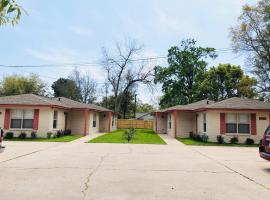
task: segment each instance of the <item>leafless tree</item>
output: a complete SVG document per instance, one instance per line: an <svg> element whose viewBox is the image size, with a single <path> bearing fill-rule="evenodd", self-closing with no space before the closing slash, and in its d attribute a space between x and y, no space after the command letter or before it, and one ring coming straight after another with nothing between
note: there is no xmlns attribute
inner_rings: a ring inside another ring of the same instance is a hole
<svg viewBox="0 0 270 200"><path fill-rule="evenodd" d="M81 101L85 103L94 103L92 102L96 101L97 83L93 78L91 78L90 74L87 74L83 75L75 68L74 70L69 77L71 80L75 81L75 82L77 86L80 90L81 96Z"/></svg>
<svg viewBox="0 0 270 200"><path fill-rule="evenodd" d="M121 103L123 101L124 95L120 95L126 93L132 88L136 87L139 83L141 84L145 84L151 88L152 87L153 73L151 69L147 69L147 64L146 66L145 60L138 59L139 54L142 50L142 47L135 42L130 40L123 45L119 43L116 43L116 51L112 55L107 49L103 48L103 58L102 63L107 75L107 80L111 87L115 100L114 111L119 112Z"/></svg>

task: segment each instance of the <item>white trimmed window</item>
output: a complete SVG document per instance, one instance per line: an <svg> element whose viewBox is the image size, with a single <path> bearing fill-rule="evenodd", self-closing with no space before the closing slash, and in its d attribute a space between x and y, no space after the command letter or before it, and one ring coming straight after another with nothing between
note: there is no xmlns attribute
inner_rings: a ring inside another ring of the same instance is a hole
<svg viewBox="0 0 270 200"><path fill-rule="evenodd" d="M93 127L96 127L96 122L97 118L96 120L97 117L95 112L93 115Z"/></svg>
<svg viewBox="0 0 270 200"><path fill-rule="evenodd" d="M57 128L58 118L58 112L56 111L54 111L53 120L53 129L56 129Z"/></svg>
<svg viewBox="0 0 270 200"><path fill-rule="evenodd" d="M226 133L239 134L250 134L250 115L248 114L239 114L241 113L235 114L230 113L225 115L226 125Z"/></svg>
<svg viewBox="0 0 270 200"><path fill-rule="evenodd" d="M169 129L173 128L172 127L172 114L169 114Z"/></svg>
<svg viewBox="0 0 270 200"><path fill-rule="evenodd" d="M11 113L11 119L10 128L19 129L32 129L33 127L34 110L12 110Z"/></svg>
<svg viewBox="0 0 270 200"><path fill-rule="evenodd" d="M206 113L204 113L203 116L203 132L206 132L207 131L206 126Z"/></svg>

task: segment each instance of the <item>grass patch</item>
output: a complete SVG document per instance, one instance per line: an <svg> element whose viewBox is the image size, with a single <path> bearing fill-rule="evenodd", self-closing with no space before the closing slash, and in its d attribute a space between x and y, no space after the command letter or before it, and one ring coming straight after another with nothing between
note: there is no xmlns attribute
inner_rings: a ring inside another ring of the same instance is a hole
<svg viewBox="0 0 270 200"><path fill-rule="evenodd" d="M136 134L130 143L135 144L166 144L162 138L152 130L150 129L136 129ZM127 140L123 139L123 134L126 129L119 129L112 132L104 134L105 135L100 136L89 141L87 142L90 143L128 143Z"/></svg>
<svg viewBox="0 0 270 200"><path fill-rule="evenodd" d="M77 139L83 136L79 135L67 135L69 136L65 136L57 138L50 138L52 139L44 138L34 138L36 139L30 138L20 139L20 138L4 139L4 141L18 141L35 142L69 142Z"/></svg>
<svg viewBox="0 0 270 200"><path fill-rule="evenodd" d="M232 144L228 143L220 144L216 142L204 142L198 141L188 138L177 138L177 140L185 144L186 145L203 146L221 146L238 147L259 147L259 144L248 145L246 144Z"/></svg>

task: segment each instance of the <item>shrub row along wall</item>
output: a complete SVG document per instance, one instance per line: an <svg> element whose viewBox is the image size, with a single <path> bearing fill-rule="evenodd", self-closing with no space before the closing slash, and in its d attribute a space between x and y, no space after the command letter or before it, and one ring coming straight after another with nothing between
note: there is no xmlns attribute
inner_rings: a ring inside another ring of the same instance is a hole
<svg viewBox="0 0 270 200"><path fill-rule="evenodd" d="M120 129L121 128L142 128L153 129L153 120L134 120L122 119L118 119L117 123L117 127Z"/></svg>

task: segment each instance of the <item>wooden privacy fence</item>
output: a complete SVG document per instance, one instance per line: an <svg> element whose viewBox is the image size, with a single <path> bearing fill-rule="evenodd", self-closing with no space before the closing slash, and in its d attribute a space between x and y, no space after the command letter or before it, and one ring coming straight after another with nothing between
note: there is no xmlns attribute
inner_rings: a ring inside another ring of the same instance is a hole
<svg viewBox="0 0 270 200"><path fill-rule="evenodd" d="M117 127L120 128L143 128L152 129L153 127L153 120L139 120L131 119L133 120L123 119L118 119L117 122Z"/></svg>

